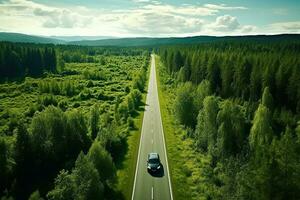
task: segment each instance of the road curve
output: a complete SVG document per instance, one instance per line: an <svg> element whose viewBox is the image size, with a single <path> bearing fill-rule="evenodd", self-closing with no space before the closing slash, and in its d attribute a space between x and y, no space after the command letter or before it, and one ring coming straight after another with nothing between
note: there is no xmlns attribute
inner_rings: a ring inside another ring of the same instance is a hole
<svg viewBox="0 0 300 200"><path fill-rule="evenodd" d="M154 55L151 55L151 67L147 97L144 115L141 135L137 162L134 183L132 195L132 200L173 200L171 184L169 173L169 169L167 160L167 156L163 131L160 111L156 78L155 65L155 59ZM147 155L151 152L155 152L159 153L161 161L163 168L162 172L158 175L150 175L147 171L146 163L147 161Z"/></svg>

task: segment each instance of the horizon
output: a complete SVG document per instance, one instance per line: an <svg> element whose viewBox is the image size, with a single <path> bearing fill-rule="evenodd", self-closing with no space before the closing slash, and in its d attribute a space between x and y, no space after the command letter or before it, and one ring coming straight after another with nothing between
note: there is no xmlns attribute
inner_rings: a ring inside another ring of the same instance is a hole
<svg viewBox="0 0 300 200"><path fill-rule="evenodd" d="M164 36L160 37L152 36L131 36L125 37L127 36L121 37L123 36L118 37L102 35L89 35L91 36L85 35L48 35L50 36L44 35L39 35L23 33L14 32L10 32L0 31L0 33L15 34L20 34L28 36L40 37L47 38L59 39L64 40L63 38L65 38L65 39L74 37L75 38L81 38L84 40L94 40L92 39L87 39L90 38L102 38L100 39L94 39L97 40L118 39L132 39L147 38L152 39L152 38L156 39L171 38L183 38L202 37L220 37L218 38L227 37L239 37L258 36L269 36L288 35L300 35L300 33L276 33L258 34L230 35L203 35L183 36Z"/></svg>
<svg viewBox="0 0 300 200"><path fill-rule="evenodd" d="M104 37L125 38L148 37L152 38L173 37L212 36L234 36L257 35L300 34L300 1L292 0L282 2L278 0L261 2L257 1L246 2L242 0L233 0L225 2L220 0L202 1L193 0L185 1L177 0L173 1L169 0L104 0L100 2L96 0L90 0L86 1L80 0L73 1L67 0L60 1L56 0L51 1L43 0L0 0L0 32L8 32L47 37Z"/></svg>

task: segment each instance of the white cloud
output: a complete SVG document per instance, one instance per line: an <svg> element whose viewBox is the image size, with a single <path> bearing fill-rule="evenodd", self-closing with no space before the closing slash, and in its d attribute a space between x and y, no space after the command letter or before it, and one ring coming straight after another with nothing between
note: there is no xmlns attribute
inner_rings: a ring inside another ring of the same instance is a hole
<svg viewBox="0 0 300 200"><path fill-rule="evenodd" d="M269 28L270 28L276 32L276 31L279 32L290 32L299 33L300 31L300 21L294 21L292 22L286 22L274 23L269 26Z"/></svg>
<svg viewBox="0 0 300 200"><path fill-rule="evenodd" d="M99 35L122 36L174 36L204 34L215 34L237 32L246 32L253 31L255 27L248 25L244 26L240 25L237 18L229 15L218 16L214 22L209 21L208 17L216 16L220 11L243 10L248 8L238 6L234 7L221 4L190 5L186 4L177 6L168 4L163 4L159 1L155 0L131 0L139 4L132 8L115 10L95 9L79 6L67 8L68 7L57 7L31 1L32 0L8 0L0 3L0 28L14 32L18 32L43 35Z"/></svg>
<svg viewBox="0 0 300 200"><path fill-rule="evenodd" d="M228 15L224 15L222 16L218 16L215 21L215 22L208 24L203 28L206 29L208 34L221 35L231 35L246 34L250 34L258 27L251 25L241 25L236 17Z"/></svg>
<svg viewBox="0 0 300 200"><path fill-rule="evenodd" d="M218 31L233 31L239 28L240 25L236 17L233 17L229 15L223 15L225 16L220 16L216 18L216 22L213 24L213 28Z"/></svg>
<svg viewBox="0 0 300 200"><path fill-rule="evenodd" d="M225 4L205 4L204 7L212 9L221 10L246 10L247 8L242 6L232 7L228 6Z"/></svg>
<svg viewBox="0 0 300 200"><path fill-rule="evenodd" d="M246 25L241 27L241 32L247 34L251 33L257 29L257 27L252 25Z"/></svg>

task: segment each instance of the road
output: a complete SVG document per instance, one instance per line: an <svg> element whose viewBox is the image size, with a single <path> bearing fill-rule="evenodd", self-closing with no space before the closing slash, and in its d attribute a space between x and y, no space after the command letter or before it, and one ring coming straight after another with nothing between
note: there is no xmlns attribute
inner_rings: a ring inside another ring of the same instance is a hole
<svg viewBox="0 0 300 200"><path fill-rule="evenodd" d="M154 55L151 55L151 67L148 90L142 129L139 149L136 169L135 176L134 185L132 195L132 200L173 200L171 185L169 174L169 167L168 167L166 150L161 118L158 95L155 67L155 60ZM161 174L155 176L151 175L147 172L147 155L151 152L155 152L159 153L162 165L163 166Z"/></svg>

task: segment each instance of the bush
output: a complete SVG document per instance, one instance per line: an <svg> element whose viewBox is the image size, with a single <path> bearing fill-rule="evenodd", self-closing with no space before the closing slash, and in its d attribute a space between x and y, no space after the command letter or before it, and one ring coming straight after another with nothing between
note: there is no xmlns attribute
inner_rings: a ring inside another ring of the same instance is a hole
<svg viewBox="0 0 300 200"><path fill-rule="evenodd" d="M56 96L50 95L45 95L41 96L38 100L38 103L45 106L46 107L50 105L57 106L58 103L55 97Z"/></svg>
<svg viewBox="0 0 300 200"><path fill-rule="evenodd" d="M130 93L132 99L133 99L135 109L136 108L137 108L141 105L142 99L142 95L140 91L135 89L136 90L133 90L131 94Z"/></svg>
<svg viewBox="0 0 300 200"><path fill-rule="evenodd" d="M126 102L123 102L119 105L118 110L119 114L122 120L126 122L127 119L129 114L128 105L127 107Z"/></svg>
<svg viewBox="0 0 300 200"><path fill-rule="evenodd" d="M68 107L68 105L67 101L63 100L59 102L58 106L61 110L65 111Z"/></svg>
<svg viewBox="0 0 300 200"><path fill-rule="evenodd" d="M134 121L132 117L128 117L127 122L129 128L134 129L135 127Z"/></svg>

